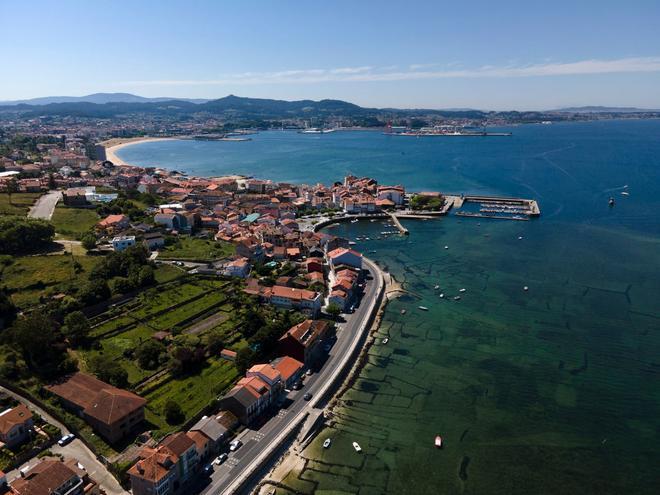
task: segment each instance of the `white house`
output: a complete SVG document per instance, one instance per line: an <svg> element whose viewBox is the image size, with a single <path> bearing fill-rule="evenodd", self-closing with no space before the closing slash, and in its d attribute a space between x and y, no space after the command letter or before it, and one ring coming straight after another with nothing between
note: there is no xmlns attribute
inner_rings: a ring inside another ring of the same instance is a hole
<svg viewBox="0 0 660 495"><path fill-rule="evenodd" d="M226 264L223 271L223 275L243 278L247 277L250 271L250 265L247 258L241 257Z"/></svg>
<svg viewBox="0 0 660 495"><path fill-rule="evenodd" d="M344 265L360 269L362 268L362 254L354 250L345 248L337 248L326 255L333 269L340 265Z"/></svg>
<svg viewBox="0 0 660 495"><path fill-rule="evenodd" d="M386 199L393 201L396 205L400 206L404 203L405 191L404 186L379 186L377 192L377 199L381 200Z"/></svg>
<svg viewBox="0 0 660 495"><path fill-rule="evenodd" d="M135 236L117 236L112 239L112 246L115 251L122 251L130 247L135 245L136 241Z"/></svg>

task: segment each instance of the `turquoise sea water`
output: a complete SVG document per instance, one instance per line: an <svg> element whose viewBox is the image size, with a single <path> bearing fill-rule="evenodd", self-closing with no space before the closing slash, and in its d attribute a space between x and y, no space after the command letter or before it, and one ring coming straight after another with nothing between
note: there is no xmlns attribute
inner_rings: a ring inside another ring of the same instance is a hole
<svg viewBox="0 0 660 495"><path fill-rule="evenodd" d="M488 193L532 197L539 201L543 216L531 222L487 221L452 216L432 221L404 221L411 236L376 240L385 225L365 222L331 228L331 232L353 238L366 235L373 240L358 243L358 248L392 272L410 294L389 304L379 335L391 338L387 345L376 344L369 350L369 363L344 399L333 425L322 432L305 452L305 469L293 471L285 480L292 488L307 493L414 494L529 494L544 493L633 494L660 493L660 144L660 121L610 121L606 122L515 127L511 138L396 138L359 132L311 136L277 132L263 133L246 143L180 142L145 143L120 150L125 161L174 168L203 176L239 173L295 182L333 182L348 172L373 176L383 183L401 183L411 190ZM432 446L435 434L442 434L446 445L441 451ZM365 451L357 455L349 444L357 440ZM326 451L319 446L330 435L333 446ZM617 199L614 209L606 205L610 195ZM451 299L464 287L460 302Z"/></svg>

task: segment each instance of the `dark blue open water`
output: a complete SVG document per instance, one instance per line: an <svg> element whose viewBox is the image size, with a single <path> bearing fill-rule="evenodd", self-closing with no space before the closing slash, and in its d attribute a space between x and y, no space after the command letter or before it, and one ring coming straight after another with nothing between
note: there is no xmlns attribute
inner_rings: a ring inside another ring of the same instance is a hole
<svg viewBox="0 0 660 495"><path fill-rule="evenodd" d="M406 221L410 237L376 240L384 225L367 222L336 227L331 232L350 237L369 236L357 247L389 269L410 293L389 305L379 334L390 337L389 345L374 345L359 380L344 397L335 422L305 450L306 466L289 474L286 483L304 493L417 494L456 493L487 494L541 493L660 494L660 162L660 121L608 121L601 122L515 127L511 138L397 138L366 131L313 136L284 132L265 132L244 143L175 141L139 144L118 152L129 163L174 168L198 175L247 174L281 181L330 183L348 172L375 177L382 183L402 183L409 189L513 195L538 199L542 218L528 222L490 221L449 217L431 221ZM440 451L433 448L433 437L442 433L446 447ZM332 435L333 447L324 451L319 443ZM358 440L365 452L357 455L349 444ZM617 199L614 209L606 205L610 195ZM451 298L464 288L460 302Z"/></svg>

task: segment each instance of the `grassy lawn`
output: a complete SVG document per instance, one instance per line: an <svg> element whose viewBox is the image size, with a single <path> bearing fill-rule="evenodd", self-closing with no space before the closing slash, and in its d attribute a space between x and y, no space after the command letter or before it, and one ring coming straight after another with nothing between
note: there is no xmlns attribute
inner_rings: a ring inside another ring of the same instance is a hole
<svg viewBox="0 0 660 495"><path fill-rule="evenodd" d="M238 372L232 363L217 359L209 359L207 366L202 369L199 374L170 380L145 396L148 401L147 410L147 419L163 430L171 430L175 428L166 423L163 410L166 402L171 399L179 403L187 419L195 415L214 399L234 383L238 376Z"/></svg>
<svg viewBox="0 0 660 495"><path fill-rule="evenodd" d="M34 202L43 194L40 193L15 193L11 195L11 204L9 201L9 195L6 193L0 193L0 215L18 215L25 216Z"/></svg>
<svg viewBox="0 0 660 495"><path fill-rule="evenodd" d="M94 209L72 208L58 205L55 210L51 221L54 225L57 233L65 237L76 238L89 230L99 221L99 217Z"/></svg>
<svg viewBox="0 0 660 495"><path fill-rule="evenodd" d="M231 256L235 251L233 244L222 242L217 242L213 240L208 240L189 237L180 237L175 244L166 247L159 253L159 258L164 259L172 259L193 260L208 261Z"/></svg>
<svg viewBox="0 0 660 495"><path fill-rule="evenodd" d="M173 266L169 264L162 264L157 266L155 270L155 276L157 283L161 284L167 282L174 280L180 277L185 274L185 271L177 267Z"/></svg>
<svg viewBox="0 0 660 495"><path fill-rule="evenodd" d="M111 357L116 363L127 371L129 384L134 384L153 374L157 370L143 370L133 361L123 356L124 351L137 348L142 343L149 339L154 332L150 328L143 326L138 326L127 331L100 341L101 349L99 350L80 351L85 360L89 360L96 355L101 354Z"/></svg>
<svg viewBox="0 0 660 495"><path fill-rule="evenodd" d="M43 295L48 296L64 291L72 285L86 278L88 272L97 262L97 258L85 256L55 255L38 255L34 256L4 258L11 260L10 264L0 266L0 284L10 290L12 301L20 308L25 308L39 303L39 298ZM74 273L74 260L82 266L82 272Z"/></svg>

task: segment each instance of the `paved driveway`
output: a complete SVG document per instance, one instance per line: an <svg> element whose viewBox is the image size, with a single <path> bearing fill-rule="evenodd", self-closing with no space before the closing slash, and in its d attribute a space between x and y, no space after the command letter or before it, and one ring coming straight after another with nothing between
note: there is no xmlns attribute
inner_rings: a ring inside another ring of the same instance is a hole
<svg viewBox="0 0 660 495"><path fill-rule="evenodd" d="M62 193L59 191L50 191L39 198L35 204L30 210L28 214L29 217L50 220L52 217L56 204L62 197Z"/></svg>

